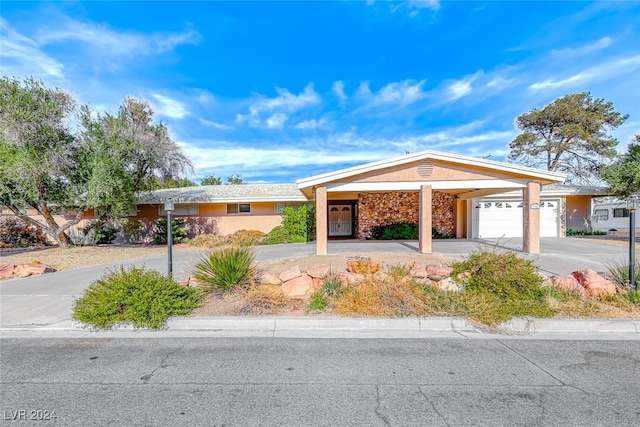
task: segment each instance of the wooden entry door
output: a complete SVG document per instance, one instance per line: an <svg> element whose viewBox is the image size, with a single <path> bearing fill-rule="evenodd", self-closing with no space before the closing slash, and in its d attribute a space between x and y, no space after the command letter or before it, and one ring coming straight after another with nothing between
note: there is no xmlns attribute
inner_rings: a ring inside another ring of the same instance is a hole
<svg viewBox="0 0 640 427"><path fill-rule="evenodd" d="M352 236L352 205L329 205L329 236Z"/></svg>

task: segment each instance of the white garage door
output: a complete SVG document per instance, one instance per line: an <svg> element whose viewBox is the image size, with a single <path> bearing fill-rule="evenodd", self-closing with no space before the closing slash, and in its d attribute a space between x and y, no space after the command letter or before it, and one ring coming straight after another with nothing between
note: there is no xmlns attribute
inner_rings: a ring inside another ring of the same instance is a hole
<svg viewBox="0 0 640 427"><path fill-rule="evenodd" d="M482 201L475 206L479 219L479 237L484 238L515 237L522 237L523 231L522 219L523 217L523 205L521 201L502 201L498 202L492 201ZM558 220L559 204L558 200L546 200L540 202L540 220L541 224L540 233L540 237L558 237L559 233Z"/></svg>

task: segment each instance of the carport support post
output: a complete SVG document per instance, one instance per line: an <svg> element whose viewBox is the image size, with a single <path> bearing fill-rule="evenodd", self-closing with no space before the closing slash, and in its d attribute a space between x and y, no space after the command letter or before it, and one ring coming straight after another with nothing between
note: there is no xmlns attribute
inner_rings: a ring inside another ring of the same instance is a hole
<svg viewBox="0 0 640 427"><path fill-rule="evenodd" d="M328 228L327 219L328 214L327 205L327 188L323 186L315 188L315 204L316 226L316 251L317 255L327 255Z"/></svg>
<svg viewBox="0 0 640 427"><path fill-rule="evenodd" d="M420 189L419 206L419 249L420 253L432 253L432 185L421 185Z"/></svg>
<svg viewBox="0 0 640 427"><path fill-rule="evenodd" d="M523 252L532 254L536 254L540 253L540 200L541 184L537 182L528 182L526 188L523 189Z"/></svg>

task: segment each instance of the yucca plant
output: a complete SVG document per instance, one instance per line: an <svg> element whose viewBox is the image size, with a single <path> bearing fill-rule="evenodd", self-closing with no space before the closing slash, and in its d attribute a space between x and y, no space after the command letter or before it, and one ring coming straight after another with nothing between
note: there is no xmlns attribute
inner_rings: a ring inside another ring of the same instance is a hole
<svg viewBox="0 0 640 427"><path fill-rule="evenodd" d="M205 289L210 290L215 289L225 291L235 287L249 284L255 272L255 254L252 247L235 244L230 244L215 249L197 263L195 267L196 271L194 275L198 282L200 282Z"/></svg>
<svg viewBox="0 0 640 427"><path fill-rule="evenodd" d="M630 286L632 290L635 287L630 283L629 276L629 264L628 260L622 259L624 260L610 260L606 265L608 274L611 279L619 285L623 287ZM640 258L635 258L635 283L640 285Z"/></svg>

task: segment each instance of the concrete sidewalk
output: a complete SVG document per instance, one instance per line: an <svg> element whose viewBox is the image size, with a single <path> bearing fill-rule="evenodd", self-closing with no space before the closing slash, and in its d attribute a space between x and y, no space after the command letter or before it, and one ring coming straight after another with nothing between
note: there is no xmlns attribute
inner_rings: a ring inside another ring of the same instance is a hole
<svg viewBox="0 0 640 427"><path fill-rule="evenodd" d="M81 296L90 283L100 277L109 268L136 266L144 266L166 272L166 256L156 256L62 272L0 282L0 330L4 336L9 331L53 331L74 330L71 319L73 302ZM214 319L192 318L171 320L168 330L175 334L191 330L226 331L227 325L238 323L230 331L246 331L248 326L257 322L274 322L281 326L256 329L279 334L283 333L282 325L298 323L299 334L310 331L357 331L385 330L385 325L393 325L394 331L412 331L409 333L441 332L442 319L386 319L382 321L366 319L365 325L372 325L372 329L363 328L361 319L340 318L327 323L327 317L309 317L300 318L283 317L276 321L263 318L253 319L241 317L224 320L219 318ZM565 274L578 269L590 268L597 271L604 271L609 260L624 259L628 249L580 239L542 238L541 255L519 255L532 260L545 274ZM334 241L329 243L329 254L383 252L418 253L418 243L414 241ZM517 238L505 241L439 240L433 241L433 252L454 257L462 257L481 248L504 250L516 250L521 243ZM263 246L257 248L257 260L286 259L315 254L315 243ZM506 328L518 333L547 330L576 331L574 324L556 320L517 321ZM174 277L179 280L188 276L197 260L204 252L200 250L174 254ZM637 333L637 321L592 321L580 321L587 331L612 332L615 325L625 324L625 333ZM451 327L449 332L457 334L470 328ZM330 328L329 324L342 325ZM414 326L406 327L412 321Z"/></svg>

